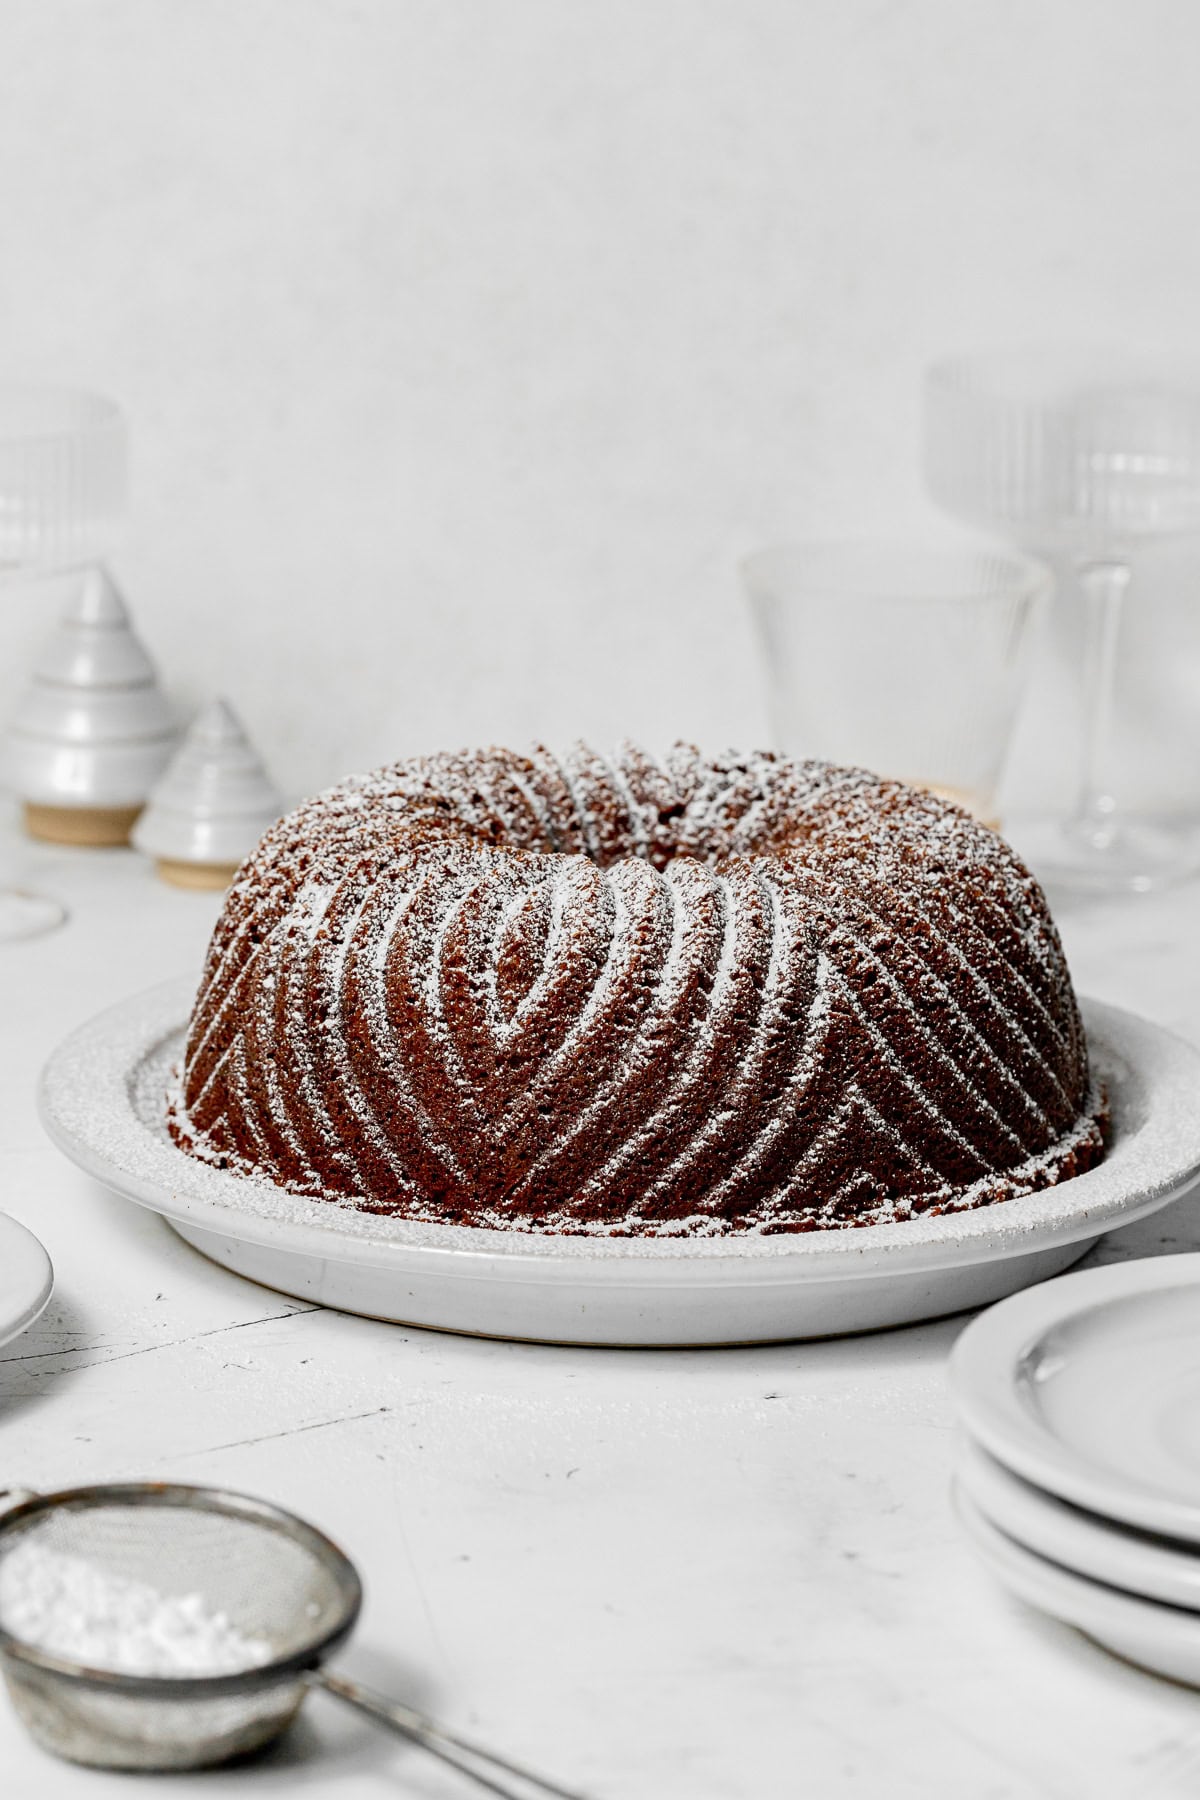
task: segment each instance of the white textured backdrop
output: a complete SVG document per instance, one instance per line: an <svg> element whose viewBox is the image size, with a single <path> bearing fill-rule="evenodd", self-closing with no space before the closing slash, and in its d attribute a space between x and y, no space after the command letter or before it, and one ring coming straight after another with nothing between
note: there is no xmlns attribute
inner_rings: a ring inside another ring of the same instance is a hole
<svg viewBox="0 0 1200 1800"><path fill-rule="evenodd" d="M326 0L4 0L0 93L0 375L71 379L114 392L133 419L136 493L129 534L115 569L181 707L219 690L231 695L291 791L405 751L491 740L692 736L709 745L764 737L764 711L734 570L738 555L771 537L936 523L923 507L916 468L918 372L935 352L1034 337L1188 344L1200 336L1200 7L1187 0ZM1128 795L1182 806L1200 801L1200 632L1195 553L1185 547L1148 572L1131 624L1122 697ZM1023 728L1011 789L1019 804L1069 780L1058 713L1070 660L1046 656ZM4 689L46 617L38 596L8 594L0 607Z"/></svg>

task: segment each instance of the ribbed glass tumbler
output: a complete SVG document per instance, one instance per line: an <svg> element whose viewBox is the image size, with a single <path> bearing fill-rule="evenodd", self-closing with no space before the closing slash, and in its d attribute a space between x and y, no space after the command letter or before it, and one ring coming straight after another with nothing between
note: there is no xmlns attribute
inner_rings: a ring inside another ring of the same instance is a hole
<svg viewBox="0 0 1200 1800"><path fill-rule="evenodd" d="M990 823L996 823L996 794L1023 689L1029 628L1036 605L1049 589L1049 572L1029 558L985 549L935 549L903 544L848 542L786 544L761 550L742 563L743 577L765 652L771 727L777 749L864 767L941 792Z"/></svg>
<svg viewBox="0 0 1200 1800"><path fill-rule="evenodd" d="M102 559L115 544L125 515L127 476L127 437L124 416L116 403L103 395L68 388L15 384L0 386L0 574L23 576L85 567Z"/></svg>
<svg viewBox="0 0 1200 1800"><path fill-rule="evenodd" d="M13 384L0 386L0 601L41 577L89 567L106 556L117 541L125 518L127 481L127 432L123 412L113 400L98 394L63 387ZM55 900L11 881L0 881L0 943L38 934L63 922L66 910Z"/></svg>

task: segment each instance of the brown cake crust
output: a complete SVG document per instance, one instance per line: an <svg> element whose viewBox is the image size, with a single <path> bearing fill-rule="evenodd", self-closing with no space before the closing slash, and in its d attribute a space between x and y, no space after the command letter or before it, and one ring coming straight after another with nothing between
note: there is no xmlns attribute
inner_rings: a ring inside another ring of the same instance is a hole
<svg viewBox="0 0 1200 1800"><path fill-rule="evenodd" d="M608 760L581 745L560 760L540 745L527 755L497 749L416 759L338 785L273 826L233 884L209 948L169 1127L189 1153L309 1196L410 1218L524 1230L621 1235L796 1231L859 1225L1005 1200L1083 1171L1103 1155L1103 1113L1061 944L1037 884L1001 838L946 801L862 771L759 754L708 758L680 743L661 765L630 745Z"/></svg>

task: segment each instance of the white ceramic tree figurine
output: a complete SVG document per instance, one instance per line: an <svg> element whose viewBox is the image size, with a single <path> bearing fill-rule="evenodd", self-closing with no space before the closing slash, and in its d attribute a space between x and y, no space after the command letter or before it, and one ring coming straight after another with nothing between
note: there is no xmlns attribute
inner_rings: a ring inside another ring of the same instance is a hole
<svg viewBox="0 0 1200 1800"><path fill-rule="evenodd" d="M133 834L136 847L155 859L160 876L175 885L197 888L223 888L266 829L283 812L283 803L233 708L219 698L199 714L154 790Z"/></svg>
<svg viewBox="0 0 1200 1800"><path fill-rule="evenodd" d="M107 572L99 566L88 570L35 661L32 678L3 735L2 752L3 779L24 802L26 828L36 838L81 845L124 844L152 786L169 758L179 734L151 659L132 628L127 607Z"/></svg>

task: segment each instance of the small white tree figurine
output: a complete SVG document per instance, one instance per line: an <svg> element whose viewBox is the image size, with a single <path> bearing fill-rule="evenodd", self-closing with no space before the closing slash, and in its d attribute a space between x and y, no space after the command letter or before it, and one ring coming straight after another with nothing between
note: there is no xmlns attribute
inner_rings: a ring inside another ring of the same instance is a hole
<svg viewBox="0 0 1200 1800"><path fill-rule="evenodd" d="M132 628L127 607L105 569L96 566L87 572L35 661L31 680L3 736L3 778L24 802L26 829L34 836L63 844L104 845L124 843L149 791L170 755L179 734L151 659Z"/></svg>
<svg viewBox="0 0 1200 1800"><path fill-rule="evenodd" d="M160 877L174 885L196 888L223 888L269 825L279 817L284 805L234 710L225 700L217 699L198 715L154 791L132 837L136 847L155 859Z"/></svg>

